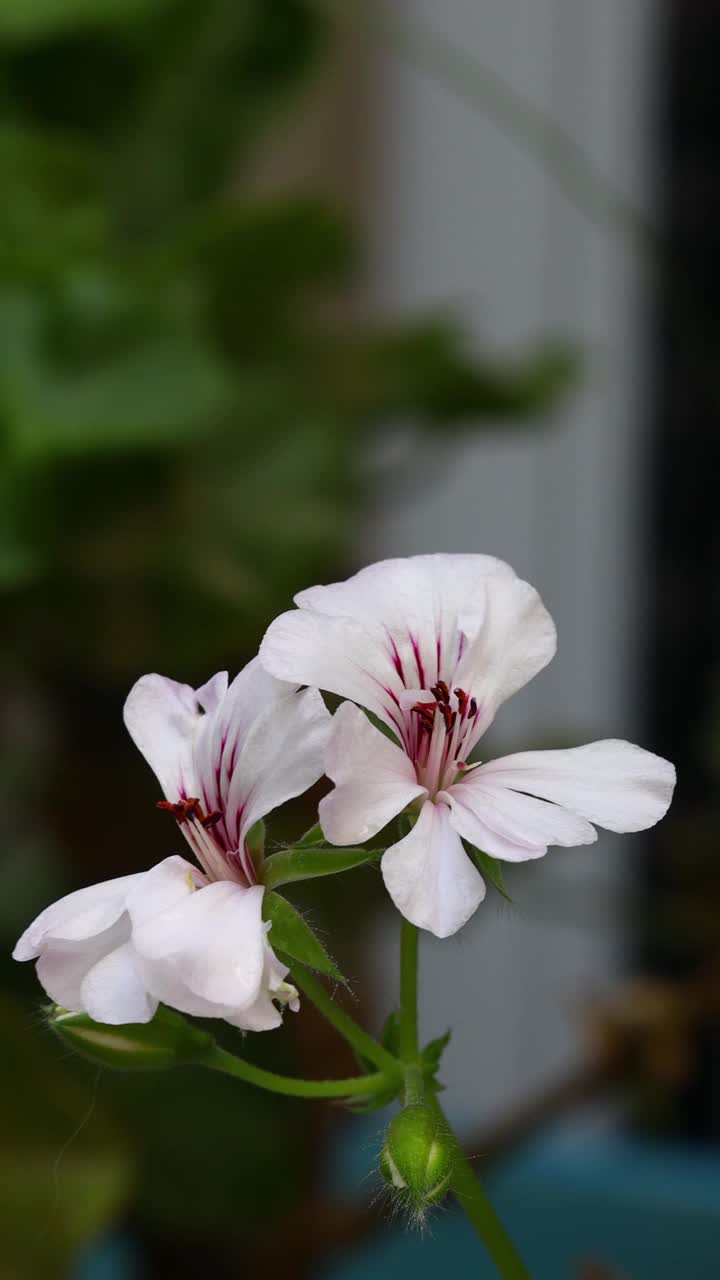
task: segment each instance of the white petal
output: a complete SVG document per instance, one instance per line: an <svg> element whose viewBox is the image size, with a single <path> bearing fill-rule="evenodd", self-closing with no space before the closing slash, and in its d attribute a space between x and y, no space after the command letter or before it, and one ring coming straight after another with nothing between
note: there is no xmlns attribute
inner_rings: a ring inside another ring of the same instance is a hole
<svg viewBox="0 0 720 1280"><path fill-rule="evenodd" d="M243 745L254 723L263 712L295 690L297 686L276 679L266 672L256 656L235 678L224 695L205 718L196 737L194 759L200 795L207 810L219 809L226 810L229 786Z"/></svg>
<svg viewBox="0 0 720 1280"><path fill-rule="evenodd" d="M227 673L219 673L198 692L188 686L155 674L143 676L132 688L124 706L124 720L130 735L154 772L166 797L171 800L199 795L199 786L194 767L193 750L196 737L207 713L203 698L214 713L227 681Z"/></svg>
<svg viewBox="0 0 720 1280"><path fill-rule="evenodd" d="M397 713L397 704L403 683L393 663L391 644L383 629L371 621L365 623L349 618L328 617L313 610L299 609L282 614L271 624L261 644L260 659L266 669L277 677L329 691L364 705L392 726L402 722Z"/></svg>
<svg viewBox="0 0 720 1280"><path fill-rule="evenodd" d="M570 847L594 842L598 835L590 823L560 807L482 780L475 771L445 793L452 807L451 823L460 835L488 854L509 861L523 861L542 856L550 844Z"/></svg>
<svg viewBox="0 0 720 1280"><path fill-rule="evenodd" d="M485 586L485 609L481 625L474 639L465 650L454 677L458 685L472 692L478 703L479 714L474 742L489 725L498 707L542 669L554 656L556 648L556 633L554 624L535 589L519 578L496 575L487 579Z"/></svg>
<svg viewBox="0 0 720 1280"><path fill-rule="evenodd" d="M252 1004L234 1016L226 1017L226 1021L246 1031L263 1031L278 1028L282 1023L282 1012L273 1001L273 995L279 991L289 971L286 966L281 965L268 943L264 941L265 961L261 989L256 1000ZM291 1007L298 1007L297 1001L293 1001Z"/></svg>
<svg viewBox="0 0 720 1280"><path fill-rule="evenodd" d="M393 727L398 726L397 703L403 688L427 688L441 677L451 682L462 649L479 629L485 609L485 587L490 579L516 580L513 571L504 562L482 555L430 555L381 562L363 569L348 581L309 589L295 597L299 608L273 621L259 651L262 662L275 676L313 685L360 703Z"/></svg>
<svg viewBox="0 0 720 1280"><path fill-rule="evenodd" d="M463 848L460 838L450 825L450 811L446 804L434 804L428 800L424 805L419 818L409 835L386 851L381 864L385 884L396 906L410 922L443 938L452 935L470 918L485 895L485 885L480 875Z"/></svg>
<svg viewBox="0 0 720 1280"><path fill-rule="evenodd" d="M160 866L147 876L156 878L152 890L152 908L144 913L142 885L129 903L133 944L144 961L143 971L150 988L159 998L183 1011L191 1013L209 1013L208 1005L222 1006L212 1011L218 1016L248 1007L258 996L263 970L263 945L265 932L261 916L263 892L262 885L247 889L228 881L216 882L194 891L190 888L182 895L182 882L178 880L175 869ZM166 892L170 906L156 910Z"/></svg>
<svg viewBox="0 0 720 1280"><path fill-rule="evenodd" d="M89 1016L98 1022L116 1025L128 1023L144 1023L150 1021L156 1012L158 1002L147 990L133 946L129 941L109 953L89 970L82 983L81 990L82 1007Z"/></svg>
<svg viewBox="0 0 720 1280"><path fill-rule="evenodd" d="M327 839L336 846L363 842L376 834L414 799L425 794L425 788L418 784L414 767L406 754L371 724L366 715L352 703L346 702L339 707L333 719L333 727L325 758L325 771L336 785L334 790L319 803L320 824Z"/></svg>
<svg viewBox="0 0 720 1280"><path fill-rule="evenodd" d="M325 749L333 721L317 689L306 689L285 696L271 704L255 721L246 739L236 763L228 794L225 819L231 841L235 847L240 847L247 833L255 823L291 798L302 794L323 775Z"/></svg>
<svg viewBox="0 0 720 1280"><path fill-rule="evenodd" d="M127 898L134 886L142 880L145 872L114 879L81 889L66 896L44 910L21 936L13 952L15 960L25 961L37 957L44 947L52 942L79 942L103 934L115 924L125 911Z"/></svg>
<svg viewBox="0 0 720 1280"><path fill-rule="evenodd" d="M627 832L642 830L654 825L668 810L675 783L675 769L669 762L635 745L619 740L606 740L571 749L519 753L483 765L473 772L472 778L539 796L612 831Z"/></svg>
<svg viewBox="0 0 720 1280"><path fill-rule="evenodd" d="M95 965L104 959L106 955L127 942L130 934L129 917L124 913L111 927L92 937L73 942L49 939L43 946L36 968L39 981L53 1001L65 1008L77 1012L85 1011L82 995L82 985L85 978Z"/></svg>

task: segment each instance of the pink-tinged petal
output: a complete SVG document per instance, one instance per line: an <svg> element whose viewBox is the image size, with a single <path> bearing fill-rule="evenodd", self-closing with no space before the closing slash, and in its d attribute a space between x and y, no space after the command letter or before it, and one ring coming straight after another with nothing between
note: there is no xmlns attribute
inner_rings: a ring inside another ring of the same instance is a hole
<svg viewBox="0 0 720 1280"><path fill-rule="evenodd" d="M515 580L515 573L506 563L490 556L467 554L433 554L387 560L365 567L347 581L311 588L299 593L294 599L300 608L329 616L351 618L381 628L383 651L389 654L406 687L428 687L440 678L451 678L464 641L473 638L480 626L485 608L484 598L487 579ZM352 693L341 691L346 696L361 700Z"/></svg>
<svg viewBox="0 0 720 1280"><path fill-rule="evenodd" d="M324 835L333 845L344 845L363 842L376 834L415 799L426 794L425 788L418 784L414 767L406 754L370 723L366 715L352 703L346 702L339 707L333 719L333 726L325 757L325 772L336 785L334 790L320 802L319 816Z"/></svg>
<svg viewBox="0 0 720 1280"><path fill-rule="evenodd" d="M676 776L674 766L667 761L637 746L621 740L604 740L576 748L520 753L481 765L472 775L472 780L528 793L560 805L593 823L617 832L633 832L651 827L663 817L672 799Z"/></svg>
<svg viewBox="0 0 720 1280"><path fill-rule="evenodd" d="M190 687L156 674L142 676L132 688L124 706L124 720L129 733L155 774L166 797L171 801L199 795L198 781L195 772L193 754L196 737L207 713L199 694ZM227 676L221 673L199 691L215 711Z"/></svg>
<svg viewBox="0 0 720 1280"><path fill-rule="evenodd" d="M41 913L22 935L13 952L15 960L24 961L37 957L45 947L53 943L75 943L101 936L114 926L126 910L127 898L133 887L143 879L144 872L103 882L74 892L52 904Z"/></svg>
<svg viewBox="0 0 720 1280"><path fill-rule="evenodd" d="M371 621L366 623L347 618L326 616L313 610L299 609L282 614L271 624L260 646L260 659L264 667L277 678L315 687L355 701L368 708L395 729L403 724L398 709L398 702L403 683L393 663L391 648L383 629Z"/></svg>
<svg viewBox="0 0 720 1280"><path fill-rule="evenodd" d="M412 923L442 938L452 935L465 924L485 896L485 885L479 873L464 850L459 836L450 824L450 810L446 804L436 804L427 800L410 834L385 852L381 866L386 887L399 911Z"/></svg>
<svg viewBox="0 0 720 1280"><path fill-rule="evenodd" d="M295 690L297 686L276 679L265 671L256 657L236 676L223 696L208 713L197 734L194 757L200 797L207 810L226 809L229 786L244 743L254 723L263 712Z"/></svg>
<svg viewBox="0 0 720 1280"><path fill-rule="evenodd" d="M130 1023L144 1023L150 1021L157 1010L158 1000L149 993L142 975L135 950L129 941L109 953L90 969L83 980L81 988L82 1007L91 1018L98 1022L115 1025Z"/></svg>
<svg viewBox="0 0 720 1280"><path fill-rule="evenodd" d="M495 857L510 861L524 861L542 856L550 844L571 847L594 842L598 835L590 823L559 806L481 780L475 771L440 796L446 796L451 806L451 822L456 831L475 846Z"/></svg>
<svg viewBox="0 0 720 1280"><path fill-rule="evenodd" d="M267 942L265 942L265 962L260 992L254 1003L234 1016L226 1017L226 1021L246 1031L263 1031L278 1028L282 1023L282 1011L273 1000L274 996L284 1005L288 1003L288 994L293 995L294 989L285 988L284 981L289 972L288 968L280 963ZM296 996L289 1001L290 1007L293 1011L297 1011L299 1003Z"/></svg>
<svg viewBox="0 0 720 1280"><path fill-rule="evenodd" d="M247 833L255 823L291 798L301 795L323 775L325 750L332 723L332 719L316 689L306 689L300 692L290 693L273 703L255 720L241 750L230 785L227 799L226 824L234 847L241 847Z"/></svg>
<svg viewBox="0 0 720 1280"><path fill-rule="evenodd" d="M261 916L263 889L260 885L247 889L228 881L217 882L194 890L189 876L181 877L171 858L148 873L148 900L141 885L129 903L134 947L141 957L144 977L150 990L160 999L183 1012L208 1016L223 1016L251 1005L258 996L263 970L265 932Z"/></svg>
<svg viewBox="0 0 720 1280"><path fill-rule="evenodd" d="M487 579L485 586L485 606L481 626L465 651L455 674L458 685L471 691L478 703L479 712L474 741L489 726L499 706L549 663L556 651L556 632L554 624L537 591L519 578L496 575Z"/></svg>
<svg viewBox="0 0 720 1280"><path fill-rule="evenodd" d="M82 985L89 972L110 953L127 942L130 935L130 927L128 915L124 913L115 923L101 933L78 941L59 941L50 939L43 946L36 968L38 978L45 990L54 1002L69 1010L76 1012L86 1012L82 994Z"/></svg>

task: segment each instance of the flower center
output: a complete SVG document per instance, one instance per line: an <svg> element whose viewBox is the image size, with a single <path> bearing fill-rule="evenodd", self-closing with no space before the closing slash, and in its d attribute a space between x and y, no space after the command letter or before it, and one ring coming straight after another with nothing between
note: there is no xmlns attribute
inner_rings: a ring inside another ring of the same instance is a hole
<svg viewBox="0 0 720 1280"><path fill-rule="evenodd" d="M472 746L472 734L478 714L477 700L460 687L451 692L445 681L440 680L430 688L434 702L417 702L411 709L411 731L410 754L415 765L418 781L427 788L431 796L451 785L457 772L465 766L464 758Z"/></svg>
<svg viewBox="0 0 720 1280"><path fill-rule="evenodd" d="M257 879L251 858L245 846L241 849L235 850L225 848L221 837L210 829L224 822L224 813L218 809L205 814L200 799L193 797L174 802L164 800L156 802L156 807L173 815L184 834L199 863L211 881L233 880L245 886L254 884Z"/></svg>

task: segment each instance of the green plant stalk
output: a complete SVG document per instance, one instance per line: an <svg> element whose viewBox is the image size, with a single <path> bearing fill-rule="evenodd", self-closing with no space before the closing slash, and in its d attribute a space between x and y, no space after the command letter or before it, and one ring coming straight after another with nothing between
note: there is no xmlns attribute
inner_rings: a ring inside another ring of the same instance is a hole
<svg viewBox="0 0 720 1280"><path fill-rule="evenodd" d="M337 1006L320 982L301 963L291 960L292 978L297 987L312 1001L323 1015L358 1053L361 1057L374 1063L384 1075L386 1086L394 1080L402 1080L402 1064L387 1050L365 1031L347 1014Z"/></svg>
<svg viewBox="0 0 720 1280"><path fill-rule="evenodd" d="M429 1095L427 1100L453 1147L454 1165L451 1188L459 1205L481 1239L503 1280L531 1280L530 1274L495 1211L491 1202L476 1176L468 1159L457 1137L451 1127L435 1095Z"/></svg>
<svg viewBox="0 0 720 1280"><path fill-rule="evenodd" d="M400 981L400 1010L399 1041L400 1056L404 1063L414 1063L419 1057L418 1022L418 928L403 918L401 930Z"/></svg>
<svg viewBox="0 0 720 1280"><path fill-rule="evenodd" d="M202 1060L202 1065L266 1090L292 1097L325 1099L332 1098L348 1098L385 1093L389 1083L387 1075L383 1072L343 1079L315 1081L288 1077L257 1067L215 1045Z"/></svg>
<svg viewBox="0 0 720 1280"><path fill-rule="evenodd" d="M440 1126L452 1144L454 1165L451 1187L460 1206L477 1232L503 1280L531 1280L528 1272L474 1172L432 1089L425 1090L421 1072L418 1068L419 1047L418 1034L418 929L403 918L401 939L399 1044L405 1077L404 1102L406 1106L423 1101L432 1109Z"/></svg>

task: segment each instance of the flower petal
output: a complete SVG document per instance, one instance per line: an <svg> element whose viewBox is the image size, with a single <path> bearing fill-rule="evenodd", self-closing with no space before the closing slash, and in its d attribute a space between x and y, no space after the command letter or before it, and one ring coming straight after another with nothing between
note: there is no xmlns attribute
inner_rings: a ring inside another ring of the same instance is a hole
<svg viewBox="0 0 720 1280"><path fill-rule="evenodd" d="M515 573L505 562L486 555L443 553L385 560L365 567L348 580L302 591L294 599L299 607L329 616L339 616L377 624L385 633L385 649L390 639L396 664L402 666L404 686L427 688L439 678L452 676L458 657L459 629L466 639L472 639L480 627L485 610L485 589L488 578L515 581Z"/></svg>
<svg viewBox="0 0 720 1280"><path fill-rule="evenodd" d="M191 687L156 674L144 675L132 688L124 706L124 720L130 735L154 772L166 797L172 801L198 795L199 788L194 765L193 750L196 737L208 711L213 714L227 685L227 673L220 673L196 692Z"/></svg>
<svg viewBox="0 0 720 1280"><path fill-rule="evenodd" d="M194 758L200 796L207 810L226 809L229 787L243 745L253 725L260 715L270 707L296 690L297 686L276 679L266 672L256 656L238 674L200 726L195 743Z"/></svg>
<svg viewBox="0 0 720 1280"><path fill-rule="evenodd" d="M141 881L145 872L102 882L74 892L52 904L41 913L22 935L13 952L13 958L22 962L37 957L46 945L57 942L79 942L103 935L118 921L125 911L127 898L133 887Z"/></svg>
<svg viewBox="0 0 720 1280"><path fill-rule="evenodd" d="M559 806L479 779L476 770L439 797L446 796L452 808L451 824L460 835L485 852L508 861L522 861L543 856L550 844L570 847L594 842L598 835L590 823Z"/></svg>
<svg viewBox="0 0 720 1280"><path fill-rule="evenodd" d="M59 1005L74 1012L86 1012L82 995L82 983L91 969L111 952L126 943L130 934L129 917L124 913L110 928L97 935L75 942L49 940L43 947L36 968L39 980L50 997Z"/></svg>
<svg viewBox="0 0 720 1280"><path fill-rule="evenodd" d="M403 683L393 664L391 646L381 627L371 622L363 623L350 618L328 617L313 610L297 609L285 613L276 618L266 633L260 648L260 659L267 671L280 678L322 689L359 703L372 711L396 729L403 724L396 707Z"/></svg>
<svg viewBox="0 0 720 1280"><path fill-rule="evenodd" d="M110 952L90 969L83 980L81 988L82 1009L96 1021L109 1024L142 1023L150 1021L156 1012L158 1000L149 994L139 966L136 953L131 943L127 942Z"/></svg>
<svg viewBox="0 0 720 1280"><path fill-rule="evenodd" d="M319 816L323 833L332 844L343 845L363 842L376 834L414 799L426 793L425 788L418 784L414 767L407 755L370 723L366 715L352 703L346 702L339 707L333 719L333 726L325 757L325 771L336 785L334 790L320 801Z"/></svg>
<svg viewBox="0 0 720 1280"><path fill-rule="evenodd" d="M539 796L612 831L627 832L642 830L654 825L668 810L675 783L675 769L669 762L633 744L619 740L603 740L572 749L519 753L482 765L471 774L475 783L486 782ZM473 785L470 777L462 785Z"/></svg>
<svg viewBox="0 0 720 1280"><path fill-rule="evenodd" d="M184 1012L217 1017L248 1007L258 997L263 971L265 929L261 918L263 891L262 885L247 889L227 880L194 889L192 878L178 867L184 860L171 858L155 867L129 899L133 944L144 962L143 972L150 989L163 1001Z"/></svg>
<svg viewBox="0 0 720 1280"><path fill-rule="evenodd" d="M470 918L485 895L485 885L479 873L465 852L459 836L451 826L449 806L426 801L410 834L385 852L381 865L385 884L396 906L410 922L442 938L452 935Z"/></svg>
<svg viewBox="0 0 720 1280"><path fill-rule="evenodd" d="M554 624L537 591L519 578L496 575L487 579L485 586L485 608L482 621L473 641L464 652L454 677L459 686L471 690L478 703L479 713L473 736L473 744L489 726L499 706L548 664L556 652L556 632Z"/></svg>
<svg viewBox="0 0 720 1280"><path fill-rule="evenodd" d="M237 849L241 846L250 828L259 820L291 798L302 794L323 775L325 749L333 721L317 689L306 689L300 692L291 692L273 703L256 719L241 749L229 787L225 819L231 842Z"/></svg>

